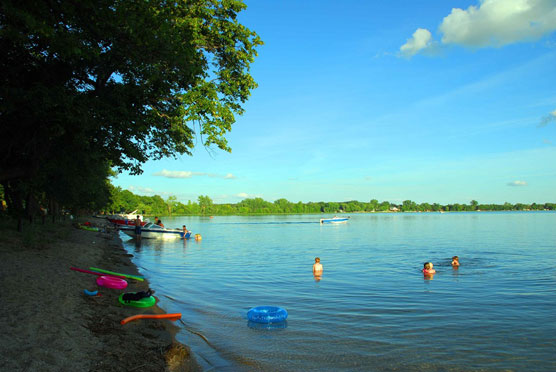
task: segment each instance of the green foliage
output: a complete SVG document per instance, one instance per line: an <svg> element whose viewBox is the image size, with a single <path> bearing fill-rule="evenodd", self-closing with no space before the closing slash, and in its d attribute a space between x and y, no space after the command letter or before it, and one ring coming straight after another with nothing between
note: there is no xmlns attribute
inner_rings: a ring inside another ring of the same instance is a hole
<svg viewBox="0 0 556 372"><path fill-rule="evenodd" d="M198 135L203 145L230 151L225 137L256 84L248 71L261 41L257 35L238 22L236 15L247 7L239 0L118 1L114 0L93 0L41 2L5 0L0 7L0 90L0 122L3 132L0 138L0 179L13 215L19 217L30 204L24 200L54 201L62 207L73 209L95 209L105 205L127 209L130 204L129 195L117 195L107 181L111 168L136 174L143 172L141 166L146 160L190 154ZM143 200L140 205L154 213L168 210L149 200ZM110 196L123 198L110 200Z"/></svg>
<svg viewBox="0 0 556 372"><path fill-rule="evenodd" d="M451 211L473 211L477 210L488 211L519 210L555 210L556 204L552 203L539 204L535 203L530 205L519 203L513 205L509 203L502 205L488 204L490 205L478 204L474 205L454 204L445 205L424 203L418 204L410 200L406 200L400 205L392 204L387 201L380 202L374 198L368 203L356 201L338 202L323 202L293 203L283 198L277 200L272 203L260 198L247 198L236 204L214 204L211 198L205 195L199 195L197 203L189 201L185 204L179 202L175 196L171 196L165 201L159 196L139 196L120 188L113 188L113 200L126 200L115 208L106 212L123 210L130 211L137 209L141 212L145 210L145 214L162 216L171 215L170 212L175 215L235 215L258 214L295 214L328 213L332 214L343 213L353 213L374 211L383 212L391 212L394 207L403 212L428 212ZM171 202L171 210L167 207Z"/></svg>

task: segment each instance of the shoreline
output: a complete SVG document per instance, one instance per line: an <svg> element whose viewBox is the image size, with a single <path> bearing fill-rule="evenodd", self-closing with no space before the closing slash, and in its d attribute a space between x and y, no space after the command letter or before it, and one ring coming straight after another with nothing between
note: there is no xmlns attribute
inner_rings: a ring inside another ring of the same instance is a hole
<svg viewBox="0 0 556 372"><path fill-rule="evenodd" d="M120 293L146 290L150 287L148 281L128 280L128 286L124 291L99 287L95 283L96 276L69 270L70 266L85 269L93 267L139 276L138 268L131 261L132 256L126 252L116 231L105 220L91 219L93 225L101 228L101 232L93 232L74 228L69 220L55 223L35 224L25 224L23 234L15 231L16 224L6 219L1 231L0 258L2 266L0 274L0 330L2 334L0 364L8 371L48 371L71 370L96 371L202 371L189 348L176 340L175 336L180 328L168 320L140 320L121 325L120 320L133 315L166 313L161 307L139 308L123 306L117 300ZM100 296L85 296L83 289L99 290Z"/></svg>

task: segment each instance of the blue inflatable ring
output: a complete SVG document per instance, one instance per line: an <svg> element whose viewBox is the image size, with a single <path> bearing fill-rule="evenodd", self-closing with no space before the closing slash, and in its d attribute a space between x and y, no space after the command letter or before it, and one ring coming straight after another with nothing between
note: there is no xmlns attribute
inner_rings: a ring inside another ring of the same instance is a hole
<svg viewBox="0 0 556 372"><path fill-rule="evenodd" d="M287 318L288 314L286 310L280 307L270 306L260 306L251 308L247 313L247 316L250 321L258 323L277 323L285 321Z"/></svg>

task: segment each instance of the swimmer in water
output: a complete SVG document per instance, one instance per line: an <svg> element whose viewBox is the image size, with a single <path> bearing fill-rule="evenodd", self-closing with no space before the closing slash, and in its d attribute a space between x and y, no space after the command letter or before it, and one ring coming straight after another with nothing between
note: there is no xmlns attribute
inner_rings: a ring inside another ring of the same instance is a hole
<svg viewBox="0 0 556 372"><path fill-rule="evenodd" d="M422 274L428 275L435 274L436 272L434 268L433 269L433 264L430 262L426 262L425 264L424 262L424 267L422 271L424 273Z"/></svg>
<svg viewBox="0 0 556 372"><path fill-rule="evenodd" d="M316 275L322 275L323 267L321 263L320 265L320 259L321 258L317 257L315 258L315 262L313 266L313 274Z"/></svg>
<svg viewBox="0 0 556 372"><path fill-rule="evenodd" d="M322 276L323 268L322 264L320 264L320 259L321 258L317 257L315 258L315 262L313 266L313 273L315 281L320 281Z"/></svg>
<svg viewBox="0 0 556 372"><path fill-rule="evenodd" d="M453 268L458 268L460 265L459 261L459 257L458 256L454 256L453 255L451 264Z"/></svg>

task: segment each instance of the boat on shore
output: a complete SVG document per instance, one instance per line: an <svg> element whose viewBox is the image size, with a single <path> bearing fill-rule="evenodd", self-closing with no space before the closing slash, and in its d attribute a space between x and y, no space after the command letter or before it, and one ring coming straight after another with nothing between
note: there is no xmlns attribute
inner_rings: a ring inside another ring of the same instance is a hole
<svg viewBox="0 0 556 372"><path fill-rule="evenodd" d="M135 226L135 221L138 216L141 221L141 226L145 226L148 222L148 220L143 220L142 216L136 213L137 211L138 210L133 211L133 212L125 214L117 214L106 216L106 219L110 222L116 225L131 225Z"/></svg>
<svg viewBox="0 0 556 372"><path fill-rule="evenodd" d="M168 229L152 223L148 223L141 228L141 238L166 239L189 239L191 235L191 230L184 234L183 229ZM134 238L136 237L135 230L135 226L118 225L119 230L131 237Z"/></svg>
<svg viewBox="0 0 556 372"><path fill-rule="evenodd" d="M341 217L335 216L332 218L326 218L320 219L320 223L322 224L329 223L334 224L347 223L350 217Z"/></svg>
<svg viewBox="0 0 556 372"><path fill-rule="evenodd" d="M107 217L107 220L112 223L119 226L125 225L123 226L135 226L135 220L125 219L119 218ZM148 223L145 221L141 221L141 226L144 226Z"/></svg>

